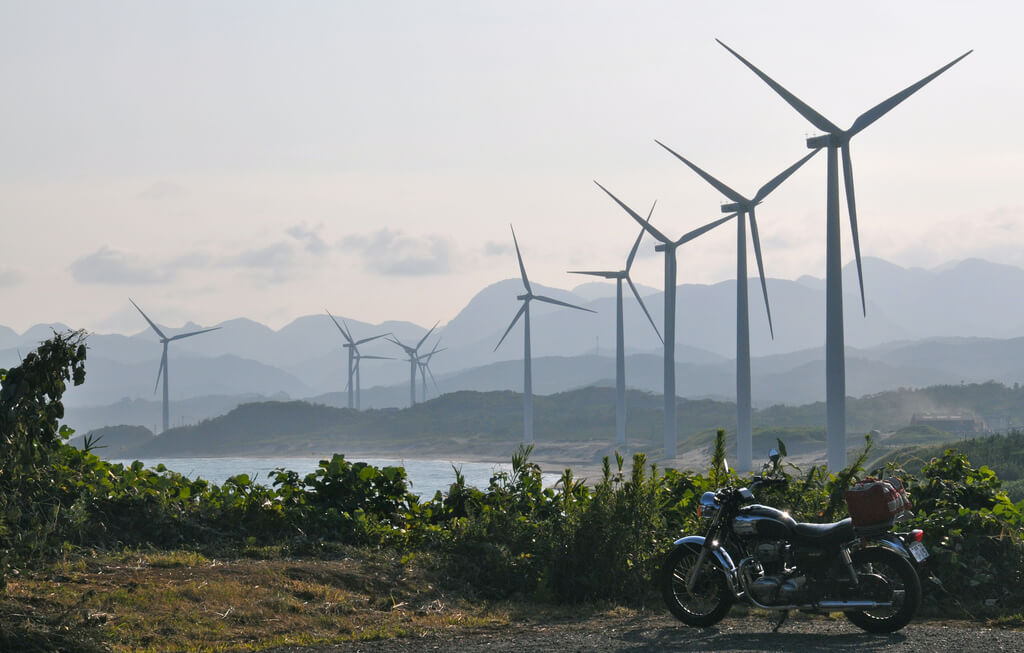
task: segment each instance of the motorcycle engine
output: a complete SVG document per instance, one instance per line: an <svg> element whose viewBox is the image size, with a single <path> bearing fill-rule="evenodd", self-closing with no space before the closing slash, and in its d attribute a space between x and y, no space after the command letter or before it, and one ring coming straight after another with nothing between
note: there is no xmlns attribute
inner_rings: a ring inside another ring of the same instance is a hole
<svg viewBox="0 0 1024 653"><path fill-rule="evenodd" d="M803 595L807 578L795 570L788 573L784 574L763 575L750 584L750 592L758 602L766 605L795 603L799 601Z"/></svg>
<svg viewBox="0 0 1024 653"><path fill-rule="evenodd" d="M784 558L784 554L786 550L786 543L783 541L774 540L770 541L761 541L755 544L753 548L753 553L763 565L770 565L773 563L782 562Z"/></svg>
<svg viewBox="0 0 1024 653"><path fill-rule="evenodd" d="M786 564L792 556L790 548L785 541L778 540L763 540L755 543L751 548L756 559L762 572L750 585L750 592L757 601L766 605L798 602L803 593L807 579L802 573Z"/></svg>

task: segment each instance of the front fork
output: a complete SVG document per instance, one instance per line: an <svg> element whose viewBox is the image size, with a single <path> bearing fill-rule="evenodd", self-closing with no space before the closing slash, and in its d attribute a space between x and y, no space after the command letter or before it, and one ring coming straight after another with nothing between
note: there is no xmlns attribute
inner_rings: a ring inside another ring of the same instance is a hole
<svg viewBox="0 0 1024 653"><path fill-rule="evenodd" d="M686 587L687 591L692 595L701 571L709 555L711 550L717 543L714 537L718 531L718 527L722 518L722 514L720 510L715 516L703 539L696 563L687 580Z"/></svg>
<svg viewBox="0 0 1024 653"><path fill-rule="evenodd" d="M707 559L710 550L714 543L712 540L706 539L704 543L701 547L696 563L687 580L686 587L688 593L692 595L700 574L702 568Z"/></svg>

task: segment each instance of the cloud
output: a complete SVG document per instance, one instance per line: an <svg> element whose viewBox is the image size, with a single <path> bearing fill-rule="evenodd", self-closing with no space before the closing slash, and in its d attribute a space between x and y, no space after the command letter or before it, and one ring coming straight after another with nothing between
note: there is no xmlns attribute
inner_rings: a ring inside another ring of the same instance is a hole
<svg viewBox="0 0 1024 653"><path fill-rule="evenodd" d="M319 225L313 229L308 229L303 225L297 225L288 229L286 233L293 238L301 242L305 250L310 253L317 256L322 256L328 251L328 245L322 240L317 232L321 229Z"/></svg>
<svg viewBox="0 0 1024 653"><path fill-rule="evenodd" d="M135 258L104 246L95 252L75 260L70 267L73 278L80 283L117 285L126 284L154 284L165 283L175 276L173 270L159 265L145 265Z"/></svg>
<svg viewBox="0 0 1024 653"><path fill-rule="evenodd" d="M296 262L295 250L288 242L279 242L257 249L247 250L229 259L226 264L233 266L258 269L279 269L292 267Z"/></svg>
<svg viewBox="0 0 1024 653"><path fill-rule="evenodd" d="M484 256L493 257L506 255L512 252L513 250L512 246L506 243L494 241L487 241L483 247L483 252Z"/></svg>
<svg viewBox="0 0 1024 653"><path fill-rule="evenodd" d="M138 194L138 198L149 200L158 201L162 201L178 199L184 197L186 193L185 189L181 186L173 182L162 180L155 182Z"/></svg>
<svg viewBox="0 0 1024 653"><path fill-rule="evenodd" d="M200 253L190 253L164 262L145 262L134 256L103 246L94 253L81 257L73 262L70 267L74 279L81 283L115 285L138 284L161 284L176 279L181 271L210 267L209 257Z"/></svg>
<svg viewBox="0 0 1024 653"><path fill-rule="evenodd" d="M273 284L286 282L295 279L299 274L301 262L299 253L291 242L281 241L259 248L246 250L221 262L219 267L227 267L240 268L247 271L258 284Z"/></svg>
<svg viewBox="0 0 1024 653"><path fill-rule="evenodd" d="M438 235L429 235L419 238L407 236L399 231L392 231L385 228L369 234L356 234L347 236L340 241L339 246L343 251L350 251L360 254L367 268L381 275L396 276L431 275L443 274L451 271L455 248L450 238Z"/></svg>
<svg viewBox="0 0 1024 653"><path fill-rule="evenodd" d="M21 274L15 270L11 269L0 269L0 288L7 288L15 286L19 284L22 278Z"/></svg>

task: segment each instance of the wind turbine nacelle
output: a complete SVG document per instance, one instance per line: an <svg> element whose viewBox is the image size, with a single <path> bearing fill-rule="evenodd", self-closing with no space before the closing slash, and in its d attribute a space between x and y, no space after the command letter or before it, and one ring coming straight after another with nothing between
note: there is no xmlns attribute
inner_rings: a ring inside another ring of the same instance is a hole
<svg viewBox="0 0 1024 653"><path fill-rule="evenodd" d="M523 294L525 295L521 295L517 296L517 300L523 301L528 300L532 298L532 296L528 294Z"/></svg>
<svg viewBox="0 0 1024 653"><path fill-rule="evenodd" d="M832 134L825 134L817 136L811 137L807 139L806 144L809 149L817 149L831 146L834 142L834 138Z"/></svg>
<svg viewBox="0 0 1024 653"><path fill-rule="evenodd" d="M721 213L734 213L746 211L746 207L738 203L730 203L721 205Z"/></svg>

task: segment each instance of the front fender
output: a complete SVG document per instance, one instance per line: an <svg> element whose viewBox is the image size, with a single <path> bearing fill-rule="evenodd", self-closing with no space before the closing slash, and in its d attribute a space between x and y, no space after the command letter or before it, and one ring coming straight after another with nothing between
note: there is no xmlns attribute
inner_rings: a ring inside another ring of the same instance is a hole
<svg viewBox="0 0 1024 653"><path fill-rule="evenodd" d="M712 546L711 551L715 558L717 564L727 575L730 581L735 577L736 567L728 552L718 544ZM696 550L702 548L706 539L702 536L691 535L679 539L674 542L674 547L687 546Z"/></svg>

